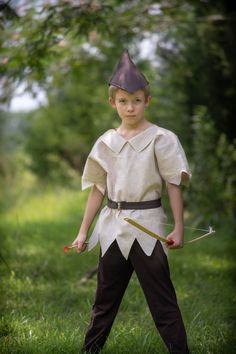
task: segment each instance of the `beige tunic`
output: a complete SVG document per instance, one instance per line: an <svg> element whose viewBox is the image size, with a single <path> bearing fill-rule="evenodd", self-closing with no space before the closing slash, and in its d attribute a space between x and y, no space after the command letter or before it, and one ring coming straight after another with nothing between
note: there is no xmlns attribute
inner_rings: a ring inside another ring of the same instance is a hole
<svg viewBox="0 0 236 354"><path fill-rule="evenodd" d="M124 139L115 129L111 129L104 133L95 143L87 159L82 177L82 190L95 185L103 194L107 194L108 198L114 201L118 201L137 202L157 199L161 197L163 189L163 183L168 182L178 185L183 184L187 184L191 175L183 149L176 135L170 131L153 125L148 128L134 137L128 140ZM136 238L143 250L147 255L151 255L156 243L155 239L145 234L124 221L124 217L132 218L158 234L164 235L164 226L162 223L166 223L166 217L162 207L153 209L139 210L117 210L111 209L105 206L101 211L97 222L89 241L89 245L88 250L90 250L100 241L102 257L115 239L123 255L127 260L132 244ZM165 252L166 250L165 245L163 245Z"/></svg>

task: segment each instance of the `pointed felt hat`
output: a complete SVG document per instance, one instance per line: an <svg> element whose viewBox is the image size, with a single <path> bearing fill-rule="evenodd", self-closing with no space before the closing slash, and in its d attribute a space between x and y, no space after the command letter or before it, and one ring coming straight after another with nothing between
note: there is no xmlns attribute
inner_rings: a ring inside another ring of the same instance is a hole
<svg viewBox="0 0 236 354"><path fill-rule="evenodd" d="M112 85L124 90L130 93L134 93L134 92L147 86L149 83L144 76L138 69L132 61L130 57L127 48L122 54L120 59L112 76L112 77L109 82L109 85Z"/></svg>

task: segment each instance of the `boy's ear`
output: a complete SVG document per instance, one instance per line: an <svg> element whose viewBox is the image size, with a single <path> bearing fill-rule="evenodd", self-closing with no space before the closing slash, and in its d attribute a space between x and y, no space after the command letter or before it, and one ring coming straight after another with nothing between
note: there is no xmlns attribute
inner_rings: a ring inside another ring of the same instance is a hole
<svg viewBox="0 0 236 354"><path fill-rule="evenodd" d="M148 107L151 101L152 97L150 96L148 96L146 100L146 104L145 102L146 107Z"/></svg>
<svg viewBox="0 0 236 354"><path fill-rule="evenodd" d="M112 108L116 108L115 100L111 97L109 97L109 102L112 107Z"/></svg>

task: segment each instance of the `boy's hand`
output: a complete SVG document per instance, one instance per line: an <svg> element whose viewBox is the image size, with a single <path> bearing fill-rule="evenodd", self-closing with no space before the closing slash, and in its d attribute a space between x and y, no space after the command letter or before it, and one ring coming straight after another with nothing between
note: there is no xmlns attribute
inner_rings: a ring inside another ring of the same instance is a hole
<svg viewBox="0 0 236 354"><path fill-rule="evenodd" d="M73 240L72 247L73 245L76 249L78 254L79 253L83 252L85 251L87 247L87 243L85 243L87 238L87 234L79 233L74 241Z"/></svg>
<svg viewBox="0 0 236 354"><path fill-rule="evenodd" d="M170 245L169 243L169 246L167 242L167 247L170 249L178 249L182 248L184 243L183 240L183 233L182 231L174 230L165 238L169 241L171 241Z"/></svg>

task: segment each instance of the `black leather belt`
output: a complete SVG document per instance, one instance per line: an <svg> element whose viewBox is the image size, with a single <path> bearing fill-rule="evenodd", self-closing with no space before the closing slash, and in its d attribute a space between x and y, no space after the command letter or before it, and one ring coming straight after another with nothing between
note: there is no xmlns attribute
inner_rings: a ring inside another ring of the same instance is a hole
<svg viewBox="0 0 236 354"><path fill-rule="evenodd" d="M161 199L152 200L150 201L132 202L128 202L124 201L116 202L109 199L108 200L107 206L112 209L119 209L117 210L126 209L150 209L157 208L161 206Z"/></svg>

